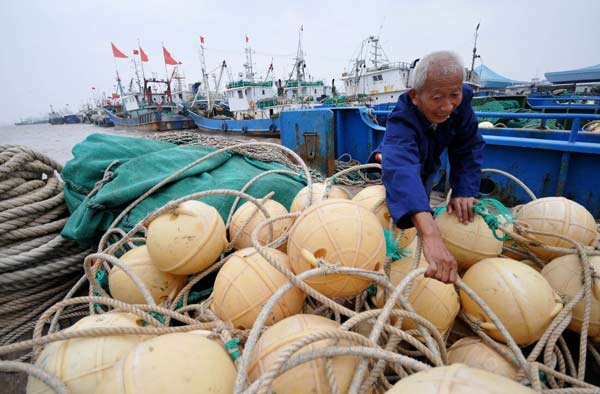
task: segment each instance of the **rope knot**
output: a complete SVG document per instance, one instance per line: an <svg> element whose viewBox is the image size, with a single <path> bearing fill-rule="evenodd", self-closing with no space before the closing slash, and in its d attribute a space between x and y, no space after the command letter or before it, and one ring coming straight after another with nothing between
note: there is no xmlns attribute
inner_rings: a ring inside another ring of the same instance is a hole
<svg viewBox="0 0 600 394"><path fill-rule="evenodd" d="M324 268L326 269L328 273L335 273L337 268L339 265L339 263L330 263L325 260L321 258L317 258L317 266L320 268Z"/></svg>

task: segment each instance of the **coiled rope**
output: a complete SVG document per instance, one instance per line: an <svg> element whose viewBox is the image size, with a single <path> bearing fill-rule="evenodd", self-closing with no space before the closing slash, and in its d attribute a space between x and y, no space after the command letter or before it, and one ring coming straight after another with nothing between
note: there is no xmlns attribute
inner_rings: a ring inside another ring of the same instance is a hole
<svg viewBox="0 0 600 394"><path fill-rule="evenodd" d="M32 329L31 322L35 321L43 311L60 300L74 284L82 271L81 261L90 252L81 248L74 242L61 238L60 233L68 217L68 211L64 200L62 180L58 177L63 166L40 153L22 146L12 145L0 145L0 345L5 345L13 342Z"/></svg>

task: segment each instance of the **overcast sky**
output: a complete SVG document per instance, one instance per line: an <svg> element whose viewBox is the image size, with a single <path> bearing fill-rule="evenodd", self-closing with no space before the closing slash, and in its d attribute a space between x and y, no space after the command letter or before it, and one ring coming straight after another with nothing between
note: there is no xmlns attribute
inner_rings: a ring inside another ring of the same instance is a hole
<svg viewBox="0 0 600 394"><path fill-rule="evenodd" d="M162 78L165 74L161 42L182 65L188 83L200 80L199 36L204 35L208 69L214 69L225 59L235 76L242 68L246 33L255 52L254 62L259 73L264 75L273 57L276 76L282 78L289 73L297 45L299 27L304 26L303 41L309 72L314 78L338 79L354 53L368 35L379 34L388 57L394 61L411 61L433 50L448 49L457 51L469 65L475 25L480 22L478 49L483 63L497 72L510 78L524 80L543 76L544 72L577 68L600 63L600 0L556 0L434 1L424 0L316 1L288 0L262 1L104 0L0 0L2 48L0 58L0 123L11 122L23 117L47 113L51 104L59 110L68 106L74 111L92 97L92 86L99 92L110 93L115 83L115 68L110 45L111 41L130 56L139 39L150 60L145 66L146 74L155 73ZM134 75L128 59L117 59L117 67L124 80Z"/></svg>

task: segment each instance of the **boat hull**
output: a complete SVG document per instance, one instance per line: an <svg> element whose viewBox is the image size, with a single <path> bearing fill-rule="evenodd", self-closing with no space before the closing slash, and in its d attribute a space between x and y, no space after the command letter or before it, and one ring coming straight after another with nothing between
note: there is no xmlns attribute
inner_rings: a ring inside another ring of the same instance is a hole
<svg viewBox="0 0 600 394"><path fill-rule="evenodd" d="M143 131L167 131L189 129L195 128L196 126L192 120L182 115L164 114L157 110L138 113L131 117L124 118L117 115L110 110L104 109L105 112L109 117L115 126L130 128Z"/></svg>
<svg viewBox="0 0 600 394"><path fill-rule="evenodd" d="M256 119L244 120L222 119L207 118L192 111L187 110L186 113L188 117L190 117L199 129L206 132L228 132L255 135L256 136L262 136L275 137L279 136L281 127L279 118L273 119Z"/></svg>

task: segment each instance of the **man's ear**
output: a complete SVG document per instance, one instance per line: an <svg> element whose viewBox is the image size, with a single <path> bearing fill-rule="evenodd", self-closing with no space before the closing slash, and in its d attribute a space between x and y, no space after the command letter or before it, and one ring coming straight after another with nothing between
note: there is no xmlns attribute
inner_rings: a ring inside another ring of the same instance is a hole
<svg viewBox="0 0 600 394"><path fill-rule="evenodd" d="M408 94L413 104L418 107L419 103L419 101L416 89L412 88L410 90L409 88Z"/></svg>

